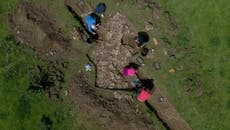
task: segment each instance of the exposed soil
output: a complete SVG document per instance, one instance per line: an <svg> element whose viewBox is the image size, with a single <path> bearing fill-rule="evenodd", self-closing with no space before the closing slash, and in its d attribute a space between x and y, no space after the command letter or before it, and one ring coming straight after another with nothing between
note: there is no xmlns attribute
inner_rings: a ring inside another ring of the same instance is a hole
<svg viewBox="0 0 230 130"><path fill-rule="evenodd" d="M16 40L20 42L22 44L24 44L35 50L39 57L40 58L44 60L55 60L67 57L68 53L68 51L67 51L70 46L69 40L63 35L63 29L61 28L53 17L46 8L36 5L28 3L23 3L19 5L17 9L14 13L9 15L9 19L8 20L10 28L11 33L15 36Z"/></svg>
<svg viewBox="0 0 230 130"><path fill-rule="evenodd" d="M80 18L83 18L89 14L92 10L92 9L88 3L83 0L65 0L65 4L68 8L69 10L74 11L71 13L75 13L75 17L76 15L80 21Z"/></svg>
<svg viewBox="0 0 230 130"><path fill-rule="evenodd" d="M71 54L71 47L68 39L63 36L63 31L59 25L47 9L38 5L34 5L29 3L21 3L15 12L9 15L9 23L11 32L19 43L23 45L27 46L31 48L36 52L38 57L47 63L47 65L42 65L37 67L32 73L37 73L37 76L33 77L35 81L31 83L30 87L28 89L34 92L44 91L50 99L61 99L60 94L62 87L62 82L64 82L64 76L65 70L68 65L68 58ZM144 115L139 109L133 101L131 97L125 98L116 94L117 98L113 97L110 99L106 98L103 94L103 89L99 92L95 90L95 88L90 86L84 73L78 73L71 83L70 88L70 96L76 108L80 112L85 113L91 118L95 120L100 122L102 126L106 129L113 130L124 130L128 129L137 130L146 130L153 129L153 125L151 120Z"/></svg>
<svg viewBox="0 0 230 130"><path fill-rule="evenodd" d="M167 21L169 26L168 25L169 29L170 30L175 33L176 31L177 33L178 27L177 22L176 21L172 14L168 11L164 11L164 12L166 16Z"/></svg>
<svg viewBox="0 0 230 130"><path fill-rule="evenodd" d="M8 20L11 32L14 36L17 41L22 45L27 46L33 49L37 55L39 59L40 59L47 63L47 65L38 66L37 69L34 69L33 74L37 74L34 77L34 82L30 85L28 89L35 92L44 91L49 99L57 100L61 99L60 94L61 94L62 84L64 81L64 72L68 64L67 60L69 55L70 45L68 38L64 37L63 33L63 29L61 28L53 17L46 8L34 4L28 3L21 3L18 7L15 12L9 15Z"/></svg>
<svg viewBox="0 0 230 130"><path fill-rule="evenodd" d="M66 66L60 67L67 62L71 52L71 45L68 38L65 37L61 26L57 23L55 19L45 7L28 3L21 3L14 13L9 15L9 23L11 32L19 43L34 49L38 57L50 65L47 67L39 68L39 73L45 73L45 83L44 85L38 80L39 85L43 85L48 95L56 95L57 99L59 97L56 92L60 93L61 85L63 81L64 73ZM132 98L116 98L114 97L106 98L102 90L99 92L88 84L88 79L85 74L81 72L77 72L70 84L70 96L76 108L80 112L85 113L91 118L98 121L103 125L105 129L114 130L124 130L128 129L137 130L147 130L154 129L153 123L139 109L137 105L133 102ZM125 16L118 13L108 20L108 25L105 24L103 39L94 49L90 55L97 67L97 84L102 87L107 88L129 88L128 84L121 75L122 68L126 66L129 62L133 60L131 47L125 46L121 46L121 40L124 34L135 33L134 29ZM170 128L185 128L189 127L179 115L169 102L160 104L157 101L159 95L154 95L149 101L153 106L165 123L167 123ZM172 29L178 28L172 24ZM49 83L48 88L46 83ZM113 84L113 86L107 86Z"/></svg>
<svg viewBox="0 0 230 130"><path fill-rule="evenodd" d="M153 7L153 19L156 21L160 19L160 14L162 10L162 7L156 2L154 2Z"/></svg>
<svg viewBox="0 0 230 130"><path fill-rule="evenodd" d="M167 128L171 130L191 130L191 127L189 125L181 116L176 110L174 106L173 106L169 100L169 98L162 94L158 88L156 87L154 90L153 95L148 99L147 104L151 109L155 111L159 118L163 122L166 127Z"/></svg>
<svg viewBox="0 0 230 130"><path fill-rule="evenodd" d="M105 98L105 96L100 92L99 92L94 88L89 85L87 77L84 73L80 72L75 75L71 84L70 92L70 96L73 102L73 103L77 109L78 110L84 113L87 113L87 115L94 119L98 121L103 125L105 129L112 130L129 130L127 129L134 130L153 130L154 128L153 124L151 120L145 116L145 114L140 111L137 105L133 102L132 98L120 98L120 99L112 97L111 99Z"/></svg>

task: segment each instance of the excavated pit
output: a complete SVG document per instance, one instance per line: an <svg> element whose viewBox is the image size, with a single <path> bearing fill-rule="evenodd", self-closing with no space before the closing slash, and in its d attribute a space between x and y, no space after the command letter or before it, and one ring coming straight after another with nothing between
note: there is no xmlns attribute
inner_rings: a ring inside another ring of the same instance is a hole
<svg viewBox="0 0 230 130"><path fill-rule="evenodd" d="M103 40L101 40L96 44L94 48L89 51L89 56L90 58L96 66L97 70L96 81L97 86L102 88L117 89L128 89L132 88L122 75L122 72L123 68L133 61L134 56L133 58L132 52L134 52L133 48L130 48L132 47L126 45L122 45L121 41L123 36L126 35L136 34L134 27L131 25L126 16L125 16L120 13L116 13L116 14L110 17L107 22L100 27L99 32L99 33ZM102 32L106 32L107 33L102 33Z"/></svg>

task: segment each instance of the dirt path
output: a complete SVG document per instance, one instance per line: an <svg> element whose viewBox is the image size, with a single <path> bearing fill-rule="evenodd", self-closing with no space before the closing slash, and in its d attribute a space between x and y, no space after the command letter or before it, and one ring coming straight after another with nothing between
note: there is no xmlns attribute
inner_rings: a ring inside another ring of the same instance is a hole
<svg viewBox="0 0 230 130"><path fill-rule="evenodd" d="M105 129L112 130L153 130L154 128L153 122L143 113L139 110L138 106L133 102L132 97L128 96L125 97L127 98L113 98L115 97L106 98L106 91L100 90L100 92L95 89L95 87L92 87L88 84L88 80L85 74L81 72L79 72L79 73L75 75L71 84L70 91L70 97L72 100L77 110L86 114L91 118L92 118L100 123Z"/></svg>
<svg viewBox="0 0 230 130"><path fill-rule="evenodd" d="M148 100L146 103L152 110L156 111L156 112L159 117L167 126L169 128L172 130L191 130L190 126L188 124L179 114L176 110L175 108L170 102L167 98L166 96L162 95L162 94L159 89L159 88L156 87L153 92L153 94ZM160 99L161 98L163 99Z"/></svg>
<svg viewBox="0 0 230 130"><path fill-rule="evenodd" d="M176 109L171 103L167 96L163 95L160 90L159 87L155 86L152 90L152 94L150 97L145 103L149 108L150 109L158 116L159 120L161 120L166 128L172 130L191 130L191 128L187 122L183 119L177 111ZM144 79L148 78L143 69L140 68L138 72L138 76L139 78Z"/></svg>
<svg viewBox="0 0 230 130"><path fill-rule="evenodd" d="M92 10L92 9L88 3L87 3L83 0L65 0L65 5L70 9L68 10L74 11L72 12L80 18L78 19L81 19L88 15Z"/></svg>
<svg viewBox="0 0 230 130"><path fill-rule="evenodd" d="M58 24L53 16L48 10L45 6L37 5L31 3L23 2L18 5L17 9L9 15L8 20L9 27L12 34L19 44L20 45L28 47L34 50L37 57L43 61L47 65L38 65L37 68L32 68L31 72L34 77L35 81L30 85L28 89L32 91L37 91L41 89L43 90L49 99L56 100L61 100L61 94L62 84L64 81L64 73L68 65L68 59L70 55L70 51L71 45L69 39L64 35L62 27ZM35 87L39 85L43 87Z"/></svg>
<svg viewBox="0 0 230 130"><path fill-rule="evenodd" d="M14 13L10 14L8 21L10 28L11 33L15 36L16 40L20 42L20 44L23 44L35 50L38 56L42 59L46 61L49 60L49 61L53 61L61 59L68 57L68 49L70 48L70 44L69 41L64 35L62 28L56 21L52 14L47 10L47 8L25 2L20 4L17 9Z"/></svg>

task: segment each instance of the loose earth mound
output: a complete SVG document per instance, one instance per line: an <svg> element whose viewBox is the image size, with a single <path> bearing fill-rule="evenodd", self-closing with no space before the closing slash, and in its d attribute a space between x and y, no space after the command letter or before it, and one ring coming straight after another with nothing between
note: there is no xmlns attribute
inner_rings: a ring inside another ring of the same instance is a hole
<svg viewBox="0 0 230 130"><path fill-rule="evenodd" d="M146 116L132 99L132 97L120 98L114 98L119 96L117 96L109 98L105 98L104 92L103 89L96 90L91 86L88 84L88 80L86 75L84 73L80 72L74 76L71 87L70 91L70 95L73 100L73 104L76 106L77 110L82 112L86 114L90 117L102 124L102 125L105 129L112 130L154 130L154 126L150 118L146 117Z"/></svg>
<svg viewBox="0 0 230 130"><path fill-rule="evenodd" d="M10 14L8 21L10 26L10 30L15 37L17 41L36 50L37 53L39 57L45 60L49 59L50 60L54 60L66 57L68 51L66 51L70 46L69 40L63 36L63 31L56 21L46 8L36 5L28 3L23 3L18 6L18 7L14 14Z"/></svg>

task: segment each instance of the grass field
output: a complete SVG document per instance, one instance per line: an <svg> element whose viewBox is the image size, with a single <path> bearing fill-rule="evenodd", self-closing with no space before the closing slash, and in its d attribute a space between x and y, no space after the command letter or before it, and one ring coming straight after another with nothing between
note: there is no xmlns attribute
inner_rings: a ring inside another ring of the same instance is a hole
<svg viewBox="0 0 230 130"><path fill-rule="evenodd" d="M147 61L146 65L146 69L149 74L154 77L157 86L161 88L164 93L168 95L177 109L194 130L226 130L230 129L230 79L230 59L230 25L229 8L230 1L226 0L219 1L209 0L211 1L191 0L176 0L172 1L164 0L159 0L163 9L169 11L178 26L178 30L169 30L169 23L165 12L161 12L159 21L152 20L152 12L150 8L143 8L136 6L134 0L125 0L123 4L117 5L112 0L87 0L90 4L94 6L99 2L105 2L107 5L107 14L119 11L125 13L138 31L144 30L144 25L145 21L150 21L154 23L154 30L150 33L151 37L155 37L159 39L160 45L156 47L151 44L147 45L156 50L156 57L154 61ZM37 60L32 51L16 45L15 41L11 39L6 39L9 35L6 19L7 15L15 6L20 0L0 0L0 98L1 102L0 111L0 126L2 130L15 129L40 129L42 126L41 120L43 115L52 119L52 129L91 129L95 127L89 122L84 125L86 119L72 110L67 98L64 98L64 103L56 103L47 101L42 95L34 95L26 91L31 80L29 69L39 64L44 64ZM63 5L63 0L40 0L40 4L47 4L56 17L58 21L63 23L67 33L70 31L72 24L77 24L72 16ZM76 70L83 68L84 64L89 61L83 55L81 59L74 57L67 72L67 78ZM170 58L164 55L164 50L169 48L176 48L176 58ZM152 64L155 60L161 62L161 70L155 71ZM72 44L77 51L80 47L82 51L87 50L89 46L84 46L77 43ZM158 129L162 129L161 123L154 117ZM177 71L172 75L167 71L172 67ZM168 38L169 43L162 39ZM80 119L79 123L75 122Z"/></svg>
<svg viewBox="0 0 230 130"><path fill-rule="evenodd" d="M178 109L191 125L193 129L212 130L226 130L230 129L229 121L230 119L230 109L229 105L230 101L229 89L230 81L230 74L228 73L230 69L230 62L229 58L230 54L229 47L230 21L229 14L230 9L229 6L230 2L226 0L218 1L210 0L212 1L199 1L179 0L171 1L161 0L162 5L173 14L180 25L189 28L187 32L183 33L183 35L187 34L188 43L192 49L190 54L185 57L178 60L172 67L178 67L178 65L183 65L187 66L187 69L174 75L169 77L164 74L164 76L169 78L170 83L165 83L166 81L161 80L162 86L165 86L165 89L172 98ZM184 92L182 88L186 81L190 77L194 83L190 83L192 91L186 94ZM198 96L200 91L203 91L202 96ZM178 39L174 42L181 43ZM182 34L177 37L181 37Z"/></svg>

